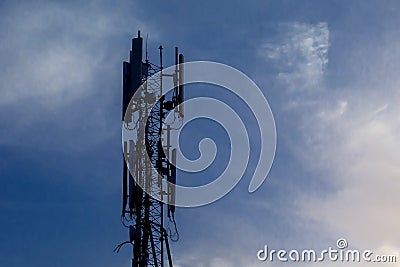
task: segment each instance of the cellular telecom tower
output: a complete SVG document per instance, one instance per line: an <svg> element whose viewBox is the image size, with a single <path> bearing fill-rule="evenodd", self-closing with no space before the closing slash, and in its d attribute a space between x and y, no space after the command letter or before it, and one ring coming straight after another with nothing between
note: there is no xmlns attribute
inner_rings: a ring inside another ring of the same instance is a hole
<svg viewBox="0 0 400 267"><path fill-rule="evenodd" d="M129 62L123 62L123 94L122 117L124 130L130 131L131 137L123 142L123 151L124 155L122 183L123 187L122 198L122 224L129 229L129 240L118 245L114 251L118 252L123 245L130 243L133 247L132 267L157 266L164 267L164 262L168 262L168 266L173 266L169 244L169 240L176 241L178 237L174 216L175 210L174 202L175 198L176 166L176 149L171 146L169 140L171 126L163 123L169 113L174 112L173 116L178 120L183 120L184 82L183 55L178 53L178 47L175 48L175 67L173 73L163 73L162 57L163 47L159 46L159 65L149 62L146 43L146 53L143 61L143 39L138 31L138 37L133 39ZM174 87L171 94L163 95L163 78L172 79ZM164 132L167 137L167 144L163 145ZM162 179L169 181L168 186L163 186ZM165 224L168 219L168 228Z"/></svg>

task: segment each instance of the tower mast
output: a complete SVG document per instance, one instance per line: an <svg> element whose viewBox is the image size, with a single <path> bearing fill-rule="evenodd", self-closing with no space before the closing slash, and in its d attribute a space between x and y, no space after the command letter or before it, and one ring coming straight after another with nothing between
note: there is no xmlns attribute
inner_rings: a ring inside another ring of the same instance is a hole
<svg viewBox="0 0 400 267"><path fill-rule="evenodd" d="M168 265L172 267L172 259L169 246L170 237L164 226L165 213L164 208L168 210L168 218L175 224L174 214L175 208L173 204L164 205L162 200L165 198L174 199L175 195L174 187L163 188L162 178L176 184L176 150L171 148L168 142L165 154L162 139L164 131L170 136L171 126L163 128L164 120L169 112L179 112L179 116L183 118L183 111L176 109L183 101L183 87L178 80L183 80L183 68L181 73L176 60L175 74L164 74L162 65L163 47L159 47L160 62L158 66L149 61L147 53L147 39L145 61L143 61L143 41L139 31L137 37L132 39L132 45L129 62L123 62L123 93L122 118L124 127L133 132L133 137L129 140L124 140L123 187L122 210L122 222L129 230L129 240L116 247L117 252L125 244L133 244L133 252L132 267L156 266L164 267L164 251L167 251ZM170 77L174 79L174 93L170 100L163 94L162 81L163 77ZM183 63L183 55L179 55L179 63ZM140 95L134 93L142 86ZM158 196L158 199L153 198L154 194ZM158 100L154 106L154 98ZM173 163L167 159L172 158ZM176 57L178 58L176 47Z"/></svg>

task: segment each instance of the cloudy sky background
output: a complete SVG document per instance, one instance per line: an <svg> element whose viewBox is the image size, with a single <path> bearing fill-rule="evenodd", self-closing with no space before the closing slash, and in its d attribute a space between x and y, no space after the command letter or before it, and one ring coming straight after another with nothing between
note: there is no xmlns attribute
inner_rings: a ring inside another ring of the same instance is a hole
<svg viewBox="0 0 400 267"><path fill-rule="evenodd" d="M256 252L266 244L275 249L323 249L334 245L339 237L347 238L351 248L372 249L378 253L399 254L400 238L398 234L400 194L400 123L399 92L400 32L399 3L395 1L247 1L196 2L156 1L149 3L136 1L30 2L3 1L0 5L0 32L2 39L0 46L0 151L1 155L0 168L0 266L17 266L130 266L131 250L124 247L119 254L112 253L114 246L128 238L120 222L121 168L121 79L122 61L128 59L131 38L135 36L138 29L149 36L150 57L156 58L158 45L164 44L166 65L173 63L173 46L178 45L188 60L209 60L228 64L244 72L258 84L267 98L275 117L278 139L276 158L267 181L254 194L248 194L247 189L257 156L253 155L245 177L230 194L213 204L194 209L177 209L177 219L181 237L180 241L171 245L176 266L262 266L268 264L257 262ZM213 90L196 87L189 95L205 95ZM199 128L200 124L187 132L207 136L207 128ZM207 177L219 171L215 166L203 175ZM306 266L317 266L325 264L315 263Z"/></svg>

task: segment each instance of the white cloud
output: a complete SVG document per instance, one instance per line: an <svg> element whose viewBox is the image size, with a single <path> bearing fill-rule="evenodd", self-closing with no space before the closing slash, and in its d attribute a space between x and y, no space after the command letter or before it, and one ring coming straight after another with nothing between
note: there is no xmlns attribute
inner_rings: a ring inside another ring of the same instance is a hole
<svg viewBox="0 0 400 267"><path fill-rule="evenodd" d="M348 83L348 88L336 88L325 83L324 78L328 61L329 30L326 24L306 25L294 23L280 37L281 42L269 42L262 45L258 53L264 57L267 63L273 63L278 73L277 79L292 92L300 89L297 94L287 94L282 109L285 115L291 117L290 129L297 139L290 147L295 156L310 175L304 183L316 184L315 182L322 184L318 191L299 189L294 200L294 212L298 218L293 224L306 229L305 236L324 246L327 238L334 240L340 237L345 237L353 248L372 249L378 253L395 254L400 252L400 239L397 234L400 221L399 207L400 197L400 132L399 106L400 96L398 89L400 82L398 76L399 68L393 69L394 63L400 60L397 38L385 36L385 49L381 49L381 44L372 43L364 47L357 44L355 58L349 59L347 69L358 68L363 69L363 66L351 64L362 56L364 65L368 66L368 71L364 71ZM277 132L283 138L288 136ZM371 49L376 46L376 50Z"/></svg>
<svg viewBox="0 0 400 267"><path fill-rule="evenodd" d="M358 96L362 92L355 92L349 103L354 107L340 116L331 116L328 121L326 116L317 116L306 118L309 128L303 129L304 136L311 140L304 148L309 156L308 165L317 164L326 171L324 177L319 178L329 182L336 190L332 193L323 195L303 196L300 206L300 213L318 221L323 222L333 235L339 233L349 238L358 246L368 246L374 248L387 245L392 245L400 247L400 239L395 235L400 221L400 215L398 211L400 184L400 150L400 126L395 117L400 110L393 105L385 110L379 107L380 112L376 114L373 94L367 95L363 92L365 98L361 100ZM338 114L337 110L330 111L325 107L318 114ZM388 102L393 103L398 102L400 98L393 96Z"/></svg>
<svg viewBox="0 0 400 267"><path fill-rule="evenodd" d="M0 67L2 71L0 75L0 96L1 124L6 130L1 132L0 144L6 144L14 146L29 146L66 151L70 149L87 148L111 138L115 133L114 123L118 123L120 109L115 104L116 99L120 100L122 61L128 59L131 44L130 39L135 36L137 28L150 33L153 40L158 38L158 33L140 21L136 13L138 3L130 1L118 4L88 1L84 3L51 2L25 3L11 2L3 5L0 20L0 30L4 42L0 42ZM68 131L68 141L61 145L60 141Z"/></svg>
<svg viewBox="0 0 400 267"><path fill-rule="evenodd" d="M61 3L21 4L7 6L7 12L2 12L1 25L0 30L5 41L0 47L1 67L3 71L0 75L0 89L2 93L0 100L0 105L9 104L15 104L29 99L30 103L39 103L44 106L58 106L75 100L96 89L93 85L94 81L102 78L100 73L111 66L118 58L119 53L110 49L118 41L118 37L127 36L126 42L129 46L129 38L136 33L129 30L134 29L144 25L132 14L127 14L125 19L120 19L127 12L127 8L114 13L118 8L114 6L105 7L103 3L88 3L75 6Z"/></svg>
<svg viewBox="0 0 400 267"><path fill-rule="evenodd" d="M332 238L345 237L353 247L377 250L400 251L400 239L397 234L400 221L399 207L400 199L400 136L399 109L400 94L392 88L398 88L400 80L391 75L385 78L375 76L374 70L379 69L381 74L391 61L398 59L397 47L393 44L386 47L391 51L374 55L370 50L366 51L370 56L371 73L366 73L362 81L352 81L350 88L336 90L323 90L314 94L303 95L294 101L290 100L285 110L293 113L298 120L291 125L298 130L301 137L294 146L293 150L297 158L307 170L314 174L309 177L310 182L316 180L329 186L327 190L300 192L297 200L296 212L303 222L312 223L314 229L310 229L311 233L323 234ZM293 105L304 100L308 105ZM388 68L388 73L394 71Z"/></svg>
<svg viewBox="0 0 400 267"><path fill-rule="evenodd" d="M259 55L265 58L269 64L273 64L278 70L277 79L281 82L284 87L291 91L300 91L316 89L320 85L328 60L329 33L328 24L322 22L317 24L294 23L281 25L280 30L281 33L276 40L266 40L259 50Z"/></svg>

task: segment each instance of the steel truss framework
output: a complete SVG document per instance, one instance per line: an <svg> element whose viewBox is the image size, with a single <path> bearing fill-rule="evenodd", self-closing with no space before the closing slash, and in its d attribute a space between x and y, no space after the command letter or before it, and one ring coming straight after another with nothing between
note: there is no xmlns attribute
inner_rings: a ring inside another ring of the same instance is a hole
<svg viewBox="0 0 400 267"><path fill-rule="evenodd" d="M124 94L128 91L129 98L137 90L139 81L133 82L140 70L140 95L134 96L128 104L124 95L123 120L124 127L134 133L131 139L124 141L123 197L122 222L129 229L130 239L120 245L117 250L125 243L131 243L133 247L132 267L157 266L164 267L164 251L167 251L168 266L172 266L172 260L169 248L169 237L164 225L164 211L165 207L162 201L155 199L150 195L157 195L162 200L167 197L171 198L175 191L170 188L163 188L162 179L175 181L176 169L169 161L165 154L162 142L164 118L172 108L165 109L166 98L162 91L162 49L160 45L160 66L150 63L148 59L142 62L141 47L137 48L141 43L140 32L138 37L133 40L133 47L136 43L136 50L132 47L130 63L124 61ZM176 88L169 103L173 103L173 107L178 105L178 89ZM168 204L168 217L175 223L173 216L175 208ZM135 60L134 56L140 58L140 68L134 68ZM166 75L175 79L179 76L177 72L175 75ZM170 147L166 147L169 154ZM145 126L142 122L146 121Z"/></svg>

